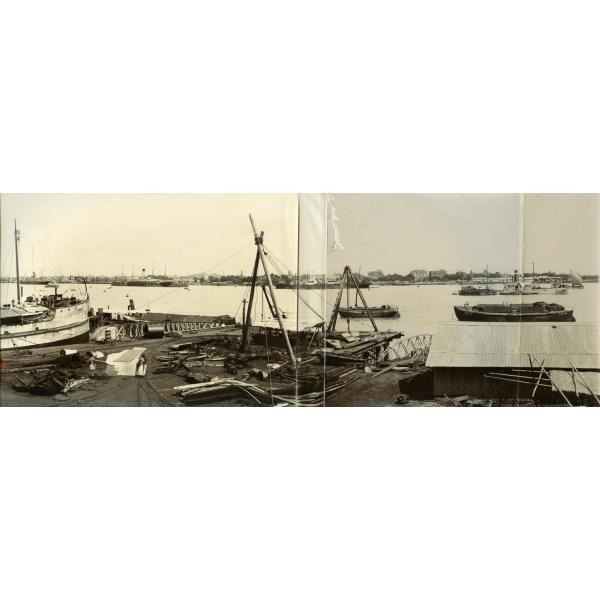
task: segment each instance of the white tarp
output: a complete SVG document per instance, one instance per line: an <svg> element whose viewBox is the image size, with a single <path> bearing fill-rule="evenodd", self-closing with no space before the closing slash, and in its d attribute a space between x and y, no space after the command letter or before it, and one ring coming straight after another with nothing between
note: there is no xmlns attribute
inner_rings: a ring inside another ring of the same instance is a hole
<svg viewBox="0 0 600 600"><path fill-rule="evenodd" d="M146 362L144 357L142 356L146 348L135 347L116 353L108 354L106 361L107 366L106 375L132 376L145 376L146 372Z"/></svg>

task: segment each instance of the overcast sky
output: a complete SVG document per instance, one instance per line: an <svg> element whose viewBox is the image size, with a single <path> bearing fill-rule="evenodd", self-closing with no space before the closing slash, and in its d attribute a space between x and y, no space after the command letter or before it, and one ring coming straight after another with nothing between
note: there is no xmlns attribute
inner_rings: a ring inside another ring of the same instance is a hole
<svg viewBox="0 0 600 600"><path fill-rule="evenodd" d="M120 275L122 269L130 277L134 260L136 275L144 268L149 275L154 265L155 273L163 275L166 264L167 273L183 275L208 271L232 273L250 273L254 262L255 248L248 214L252 213L258 228L265 230L265 243L289 268L294 269L297 262L297 194L78 194L3 194L1 200L2 228L2 266L14 274L13 231L15 217L21 232L21 270L28 275L32 270L32 247L36 272L47 274L95 274ZM10 252L10 266L4 265ZM229 257L245 247L239 255Z"/></svg>
<svg viewBox="0 0 600 600"><path fill-rule="evenodd" d="M600 195L447 194L292 194L283 195L239 194L68 194L2 194L0 207L2 219L2 273L14 275L13 221L16 217L21 231L21 269L24 274L84 274L131 275L133 260L137 276L144 267L147 273L163 273L183 275L203 272L250 273L255 250L247 213L253 213L257 226L265 231L265 244L286 267L296 270L298 247L298 196L301 204L301 272L324 272L326 255L328 272L341 271L346 263L363 272L379 268L387 272L406 273L415 268L482 271L488 263L490 271L530 270L535 259L536 270L577 271L583 274L599 272ZM333 250L332 206L337 216L339 240L344 249Z"/></svg>
<svg viewBox="0 0 600 600"><path fill-rule="evenodd" d="M573 194L555 195L529 194L522 197L518 194L335 194L333 200L339 221L337 225L343 250L334 250L329 242L329 271L339 271L348 263L355 270L362 266L362 272L379 268L386 272L406 273L414 268L477 271L485 270L486 263L491 271L529 270L534 259L536 271L552 270L569 272L570 268L583 274L599 272L600 195L596 194L583 195Z"/></svg>

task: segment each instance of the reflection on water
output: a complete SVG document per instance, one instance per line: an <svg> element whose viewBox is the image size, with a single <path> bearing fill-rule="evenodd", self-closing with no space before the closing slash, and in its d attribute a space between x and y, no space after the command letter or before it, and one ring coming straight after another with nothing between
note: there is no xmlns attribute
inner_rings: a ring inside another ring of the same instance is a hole
<svg viewBox="0 0 600 600"><path fill-rule="evenodd" d="M146 308L156 311L185 314L220 315L227 314L235 317L241 322L242 299L248 296L249 286L191 286L189 290L181 288L115 287L108 285L93 284L88 286L90 294L90 306L115 311L126 311L131 297L134 301L137 310L142 311ZM427 333L434 335L439 323L454 320L453 305L461 304L520 302L519 296L461 297L452 295L460 286L444 285L406 286L384 286L362 291L370 306L397 305L401 314L401 319L386 319L376 320L380 330L402 331L408 336ZM321 319L328 321L337 294L337 290L300 290L300 301L293 290L275 290L280 307L286 314L290 329L295 328L297 314L301 327L313 325ZM568 295L543 294L523 297L523 301L528 303L538 301L554 302L573 309L577 322L600 322L600 284L589 283L582 289L570 289ZM253 313L253 321L256 325L262 322L274 323L261 289L257 287ZM1 303L10 302L16 295L16 284L1 283ZM351 319L350 324L351 330L370 330L371 326L368 319ZM25 296L48 293L47 289L39 286L23 285ZM346 319L338 318L336 330L345 331L348 326ZM68 293L79 286L64 284L59 287L59 292ZM351 306L355 301L355 293L348 294ZM345 291L342 298L342 305L346 306L347 296Z"/></svg>

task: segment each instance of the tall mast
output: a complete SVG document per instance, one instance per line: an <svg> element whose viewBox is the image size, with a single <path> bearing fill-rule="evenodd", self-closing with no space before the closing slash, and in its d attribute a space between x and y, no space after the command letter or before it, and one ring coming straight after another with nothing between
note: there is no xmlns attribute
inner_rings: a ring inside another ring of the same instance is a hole
<svg viewBox="0 0 600 600"><path fill-rule="evenodd" d="M279 325L285 340L286 345L292 368L296 369L297 365L291 344L281 316L274 290L268 265L263 248L263 237L257 232L252 215L249 215L250 220L255 238L255 241L265 274Z"/></svg>
<svg viewBox="0 0 600 600"><path fill-rule="evenodd" d="M258 268L260 260L260 256L257 248L253 272L248 304L246 313L246 307L244 304L244 310L243 327L242 338L240 348L241 352L247 352L248 350L250 328L252 324L252 320L251 317L253 305L255 289L257 284Z"/></svg>
<svg viewBox="0 0 600 600"><path fill-rule="evenodd" d="M20 305L21 299L20 275L19 268L19 258L18 251L19 247L20 233L17 227L17 223L15 218L15 247L16 269L17 291L17 301Z"/></svg>

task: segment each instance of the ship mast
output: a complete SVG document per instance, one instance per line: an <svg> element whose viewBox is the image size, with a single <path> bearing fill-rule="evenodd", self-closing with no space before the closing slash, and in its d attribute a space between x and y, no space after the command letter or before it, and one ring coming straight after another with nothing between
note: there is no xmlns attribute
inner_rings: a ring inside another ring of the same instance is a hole
<svg viewBox="0 0 600 600"><path fill-rule="evenodd" d="M20 272L19 271L19 258L18 251L19 245L18 243L20 239L20 233L17 227L17 223L15 218L15 247L16 269L17 293L17 303L20 304L21 300Z"/></svg>

